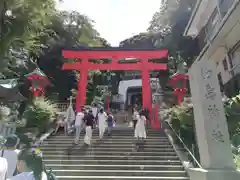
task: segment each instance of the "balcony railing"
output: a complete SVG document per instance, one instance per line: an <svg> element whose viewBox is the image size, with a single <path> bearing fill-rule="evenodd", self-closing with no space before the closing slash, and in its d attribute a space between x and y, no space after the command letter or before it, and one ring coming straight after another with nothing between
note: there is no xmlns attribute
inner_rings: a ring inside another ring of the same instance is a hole
<svg viewBox="0 0 240 180"><path fill-rule="evenodd" d="M201 30L199 33L198 38L197 36L199 43L199 51L201 52L207 43L211 41L214 38L220 27L221 21L222 21L224 17L230 9L235 1L236 0L219 0L219 7L216 7L214 11L210 17L207 23Z"/></svg>
<svg viewBox="0 0 240 180"><path fill-rule="evenodd" d="M219 6L220 13L222 17L223 18L229 10L233 4L235 0L220 0L219 5Z"/></svg>
<svg viewBox="0 0 240 180"><path fill-rule="evenodd" d="M204 28L206 27L202 28L198 35L197 39L198 39L199 53L200 53L207 43L208 41L207 42L207 37L208 37L206 32L206 28Z"/></svg>

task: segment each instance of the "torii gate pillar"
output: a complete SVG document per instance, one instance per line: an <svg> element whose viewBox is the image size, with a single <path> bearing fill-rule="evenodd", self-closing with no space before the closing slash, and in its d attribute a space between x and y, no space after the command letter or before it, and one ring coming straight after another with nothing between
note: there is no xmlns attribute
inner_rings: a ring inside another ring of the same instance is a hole
<svg viewBox="0 0 240 180"><path fill-rule="evenodd" d="M80 78L78 84L78 93L76 99L76 110L78 113L83 105L84 107L86 100L86 92L88 76L88 71L91 70L140 70L142 73L142 101L143 107L147 109L150 113L150 120L152 120L152 98L151 92L149 71L163 70L167 70L167 64L154 64L148 61L152 59L168 58L168 51L166 50L153 49L147 50L143 50L116 48L88 48L81 50L63 50L63 54L64 58L81 59L81 62L77 62L72 64L64 64L62 68L64 70L76 70L80 71ZM112 62L109 64L94 64L88 61L90 59L112 59ZM117 62L120 59L124 59L127 58L134 58L142 60L134 64L127 63L123 64ZM154 126L152 121L152 126Z"/></svg>

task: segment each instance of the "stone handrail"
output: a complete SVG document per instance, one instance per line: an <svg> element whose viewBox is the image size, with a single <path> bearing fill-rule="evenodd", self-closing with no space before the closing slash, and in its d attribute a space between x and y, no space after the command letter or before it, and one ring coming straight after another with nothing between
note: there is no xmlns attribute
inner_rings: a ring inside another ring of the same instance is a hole
<svg viewBox="0 0 240 180"><path fill-rule="evenodd" d="M181 138L178 134L173 128L166 120L165 123L166 124L170 127L171 130L181 143L182 144L184 148L188 153L199 168L202 168L201 164L200 164L193 154L189 149Z"/></svg>

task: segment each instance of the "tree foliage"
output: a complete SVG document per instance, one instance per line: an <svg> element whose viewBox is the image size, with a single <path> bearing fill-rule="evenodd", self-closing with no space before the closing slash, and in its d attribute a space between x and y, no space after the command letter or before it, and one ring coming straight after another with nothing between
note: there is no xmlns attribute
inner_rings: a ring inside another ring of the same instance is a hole
<svg viewBox="0 0 240 180"><path fill-rule="evenodd" d="M198 49L197 42L189 37L184 37L183 33L191 14L191 11L196 1L194 0L178 0L172 1L168 0L160 6L159 10L153 16L149 26L146 32L132 37L121 42L119 46L128 47L149 47L147 48L156 47L170 50L169 51L169 67L172 71L174 74L178 69L179 64L186 62L189 68L190 67L197 53Z"/></svg>
<svg viewBox="0 0 240 180"><path fill-rule="evenodd" d="M38 1L30 0L11 0L7 1L2 1L3 13L1 17L2 21L1 28L1 42L0 47L1 69L0 69L3 77L19 76L20 75L17 71L18 67L20 73L23 67L19 67L20 63L22 64L29 65L35 64L33 59L30 55L31 51L38 55L44 45L40 43L41 37L48 33L47 25L51 23L50 18L52 16L55 14L55 1L49 0Z"/></svg>
<svg viewBox="0 0 240 180"><path fill-rule="evenodd" d="M77 48L109 46L108 42L102 38L93 26L93 20L86 16L78 12L68 12L55 9L55 0L45 0L41 1L29 0L9 0L4 3L0 3L0 7L4 12L0 18L4 23L0 24L1 30L1 40L0 59L1 59L0 74L1 78L11 78L16 77L23 79L24 75L30 72L38 66L49 78L53 86L48 88L47 95L57 94L59 100L64 100L71 95L71 90L77 88L77 81L79 77L79 72L73 71L62 71L62 66L64 62L72 62L77 60L63 59L61 51L64 49ZM92 71L89 76L90 80L89 83L94 84L92 80L95 74L99 74L99 71ZM20 88L27 97L26 93L30 85L25 83L24 82L25 87Z"/></svg>

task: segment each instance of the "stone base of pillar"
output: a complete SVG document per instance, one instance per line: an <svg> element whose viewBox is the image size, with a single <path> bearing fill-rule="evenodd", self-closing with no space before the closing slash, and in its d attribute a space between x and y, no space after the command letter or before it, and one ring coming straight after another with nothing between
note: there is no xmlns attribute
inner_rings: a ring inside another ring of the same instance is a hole
<svg viewBox="0 0 240 180"><path fill-rule="evenodd" d="M188 172L190 177L190 180L231 180L239 180L240 178L240 172L236 170L209 170L198 168L190 168Z"/></svg>

